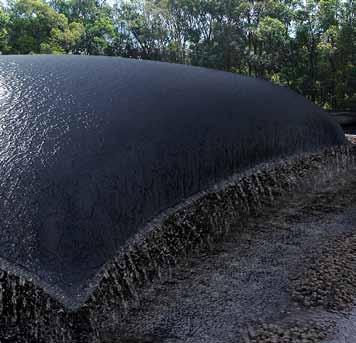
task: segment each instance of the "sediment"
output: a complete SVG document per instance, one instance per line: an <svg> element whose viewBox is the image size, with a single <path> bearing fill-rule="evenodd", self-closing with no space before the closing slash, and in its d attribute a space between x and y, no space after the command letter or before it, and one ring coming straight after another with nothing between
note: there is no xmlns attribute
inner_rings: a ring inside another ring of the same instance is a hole
<svg viewBox="0 0 356 343"><path fill-rule="evenodd" d="M319 153L306 154L281 161L261 165L242 174L234 176L206 191L196 195L177 207L170 210L149 224L146 229L129 242L123 251L103 267L101 271L88 287L86 300L79 308L70 310L58 299L48 295L45 290L38 287L29 279L16 276L7 271L3 271L0 276L1 290L1 309L0 329L5 341L27 342L31 341L42 342L99 342L99 331L120 307L121 312L119 320L123 319L130 308L139 302L141 287L164 275L169 268L184 259L204 249L209 249L229 232L234 223L254 213L254 211L272 203L287 192L299 192L308 187L343 174L350 167L355 165L356 146L348 145L325 150ZM295 290L303 295L305 284ZM314 336L319 333L311 332Z"/></svg>
<svg viewBox="0 0 356 343"><path fill-rule="evenodd" d="M325 329L320 327L311 325L307 326L300 326L296 325L288 328L285 328L275 324L262 324L258 329L248 328L247 333L244 334L243 339L243 343L318 343L323 341L327 336Z"/></svg>
<svg viewBox="0 0 356 343"><path fill-rule="evenodd" d="M356 234L352 233L343 237L343 240L335 240L323 249L319 258L308 263L308 269L293 282L292 291L292 298L307 308L321 306L326 309L341 310L349 310L354 304L354 299L356 295L356 270L352 267L356 265Z"/></svg>

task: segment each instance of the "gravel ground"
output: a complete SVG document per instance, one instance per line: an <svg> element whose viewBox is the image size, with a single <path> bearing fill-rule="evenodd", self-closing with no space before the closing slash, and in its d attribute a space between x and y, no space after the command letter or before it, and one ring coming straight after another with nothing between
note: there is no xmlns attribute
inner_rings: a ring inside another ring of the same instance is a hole
<svg viewBox="0 0 356 343"><path fill-rule="evenodd" d="M276 202L274 206L257 213L247 221L238 223L224 241L203 254L175 267L167 277L149 286L141 296L141 303L129 313L125 322L112 322L101 332L102 342L123 343L219 343L305 343L309 342L350 343L356 342L356 308L354 302L356 291L356 173L346 178L329 183L322 189L312 191L307 194L291 195ZM113 313L113 318L119 317Z"/></svg>

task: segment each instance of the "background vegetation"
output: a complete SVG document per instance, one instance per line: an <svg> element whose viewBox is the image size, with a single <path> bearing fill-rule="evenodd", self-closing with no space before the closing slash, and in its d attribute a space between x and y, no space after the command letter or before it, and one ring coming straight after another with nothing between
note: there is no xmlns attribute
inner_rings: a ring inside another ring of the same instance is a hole
<svg viewBox="0 0 356 343"><path fill-rule="evenodd" d="M44 53L106 55L165 61L203 66L265 78L277 83L289 86L325 108L356 110L356 0L267 0L263 1L247 0L127 0L114 3L101 0L9 0L6 5L0 6L0 51L4 54L15 54Z"/></svg>

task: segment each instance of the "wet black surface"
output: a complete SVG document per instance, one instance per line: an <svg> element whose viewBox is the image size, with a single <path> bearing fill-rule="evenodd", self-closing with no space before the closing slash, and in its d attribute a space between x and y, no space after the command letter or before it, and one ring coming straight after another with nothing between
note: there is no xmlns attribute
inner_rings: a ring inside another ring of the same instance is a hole
<svg viewBox="0 0 356 343"><path fill-rule="evenodd" d="M1 56L0 64L0 256L38 275L50 284L58 285L70 296L75 288L90 278L140 227L162 210L240 170L261 161L298 152L315 150L344 142L343 132L337 124L311 103L287 89L273 86L269 83L232 74L185 66L102 57Z"/></svg>
<svg viewBox="0 0 356 343"><path fill-rule="evenodd" d="M347 130L355 130L356 126L356 113L354 112L348 111L350 112L329 112L330 115L342 126Z"/></svg>
<svg viewBox="0 0 356 343"><path fill-rule="evenodd" d="M343 128L345 132L345 133L349 134L356 135L356 126L344 126Z"/></svg>

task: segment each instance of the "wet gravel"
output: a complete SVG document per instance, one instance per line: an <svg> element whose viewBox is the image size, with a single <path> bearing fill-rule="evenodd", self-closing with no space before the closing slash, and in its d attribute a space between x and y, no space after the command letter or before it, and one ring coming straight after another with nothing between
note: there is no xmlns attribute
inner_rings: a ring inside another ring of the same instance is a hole
<svg viewBox="0 0 356 343"><path fill-rule="evenodd" d="M293 299L307 307L314 307L321 306L327 309L343 310L348 309L354 304L354 298L356 294L356 233L349 235L344 235L343 240L338 239L323 249L322 254L316 261L310 262L310 265L300 277L294 282L292 294Z"/></svg>
<svg viewBox="0 0 356 343"><path fill-rule="evenodd" d="M249 327L246 334L243 337L243 342L248 343L263 343L267 342L274 343L290 343L294 342L299 343L315 343L320 342L327 337L327 333L325 328L320 327L316 324L307 326L295 326L288 328L273 324L264 324L256 331Z"/></svg>

